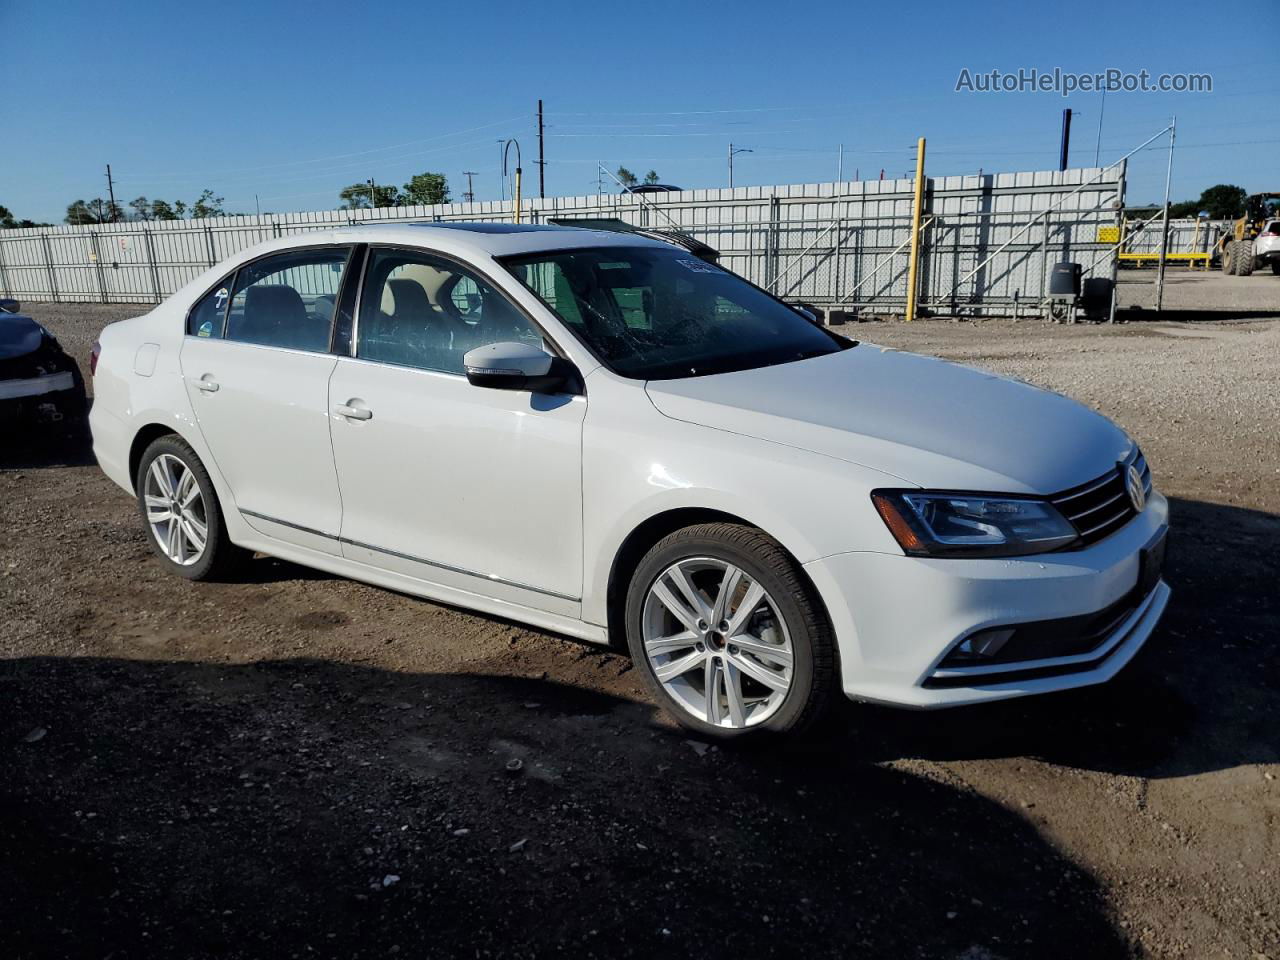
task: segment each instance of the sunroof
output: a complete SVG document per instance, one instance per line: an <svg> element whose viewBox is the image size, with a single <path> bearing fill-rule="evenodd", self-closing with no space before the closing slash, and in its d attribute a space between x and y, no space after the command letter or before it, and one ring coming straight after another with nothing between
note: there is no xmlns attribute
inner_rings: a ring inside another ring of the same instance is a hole
<svg viewBox="0 0 1280 960"><path fill-rule="evenodd" d="M562 230L562 227L534 224L519 224L495 222L431 222L417 225L454 229L487 234L498 234Z"/></svg>

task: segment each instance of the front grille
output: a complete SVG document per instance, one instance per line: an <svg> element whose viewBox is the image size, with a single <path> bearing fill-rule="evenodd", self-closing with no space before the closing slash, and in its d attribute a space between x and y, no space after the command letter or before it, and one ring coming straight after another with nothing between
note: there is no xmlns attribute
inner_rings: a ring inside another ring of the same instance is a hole
<svg viewBox="0 0 1280 960"><path fill-rule="evenodd" d="M1150 494L1152 487L1150 470L1141 451L1136 448L1130 458L1107 473L1091 481L1053 496L1049 500L1079 532L1081 538L1072 545L1077 548L1093 544L1118 531L1136 515L1125 486L1125 474L1129 465L1135 466L1141 476L1145 493Z"/></svg>

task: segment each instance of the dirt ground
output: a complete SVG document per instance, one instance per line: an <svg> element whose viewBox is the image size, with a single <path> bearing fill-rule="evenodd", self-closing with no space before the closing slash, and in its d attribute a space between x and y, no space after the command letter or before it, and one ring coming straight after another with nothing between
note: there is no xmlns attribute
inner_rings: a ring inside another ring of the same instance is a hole
<svg viewBox="0 0 1280 960"><path fill-rule="evenodd" d="M1113 417L1139 439L1173 508L1172 604L1162 626L1133 664L1106 687L977 709L917 714L848 703L815 739L775 752L717 748L688 739L653 709L625 657L536 631L259 558L243 583L194 584L164 575L150 555L133 502L100 474L83 442L41 447L0 439L0 953L8 957L283 957L768 956L984 958L1175 957L1280 958L1280 322L1082 326L932 322L846 326L852 337L983 365L1072 395ZM132 309L31 305L83 363L99 327Z"/></svg>

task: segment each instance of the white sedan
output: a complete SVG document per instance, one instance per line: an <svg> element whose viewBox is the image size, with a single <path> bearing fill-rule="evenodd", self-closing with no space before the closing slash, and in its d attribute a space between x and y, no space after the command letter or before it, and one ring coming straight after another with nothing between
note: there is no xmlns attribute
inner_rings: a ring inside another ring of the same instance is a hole
<svg viewBox="0 0 1280 960"><path fill-rule="evenodd" d="M105 474L135 497L159 562L190 580L228 575L252 551L599 643L628 647L656 699L682 723L705 735L731 737L800 730L820 715L838 688L848 697L923 708L968 704L1098 683L1116 674L1150 635L1170 597L1161 575L1168 510L1135 443L1110 421L1067 398L970 368L839 338L736 275L655 239L569 228L490 224L378 225L291 236L244 251L196 279L147 315L108 326L95 349L94 449Z"/></svg>

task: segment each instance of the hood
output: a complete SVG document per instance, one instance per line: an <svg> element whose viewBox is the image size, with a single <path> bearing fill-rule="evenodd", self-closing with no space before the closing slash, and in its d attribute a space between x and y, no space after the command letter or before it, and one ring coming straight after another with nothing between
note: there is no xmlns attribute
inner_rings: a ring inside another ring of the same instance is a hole
<svg viewBox="0 0 1280 960"><path fill-rule="evenodd" d="M946 361L862 343L838 353L792 363L698 378L649 382L645 387L656 408L668 417L799 448L856 463L919 486L944 489L1050 494L1090 481L1124 458L1133 446L1128 436L1108 419L1066 397L1008 378Z"/></svg>
<svg viewBox="0 0 1280 960"><path fill-rule="evenodd" d="M8 359L24 356L39 349L45 334L44 329L32 319L24 315L0 313L0 359Z"/></svg>

